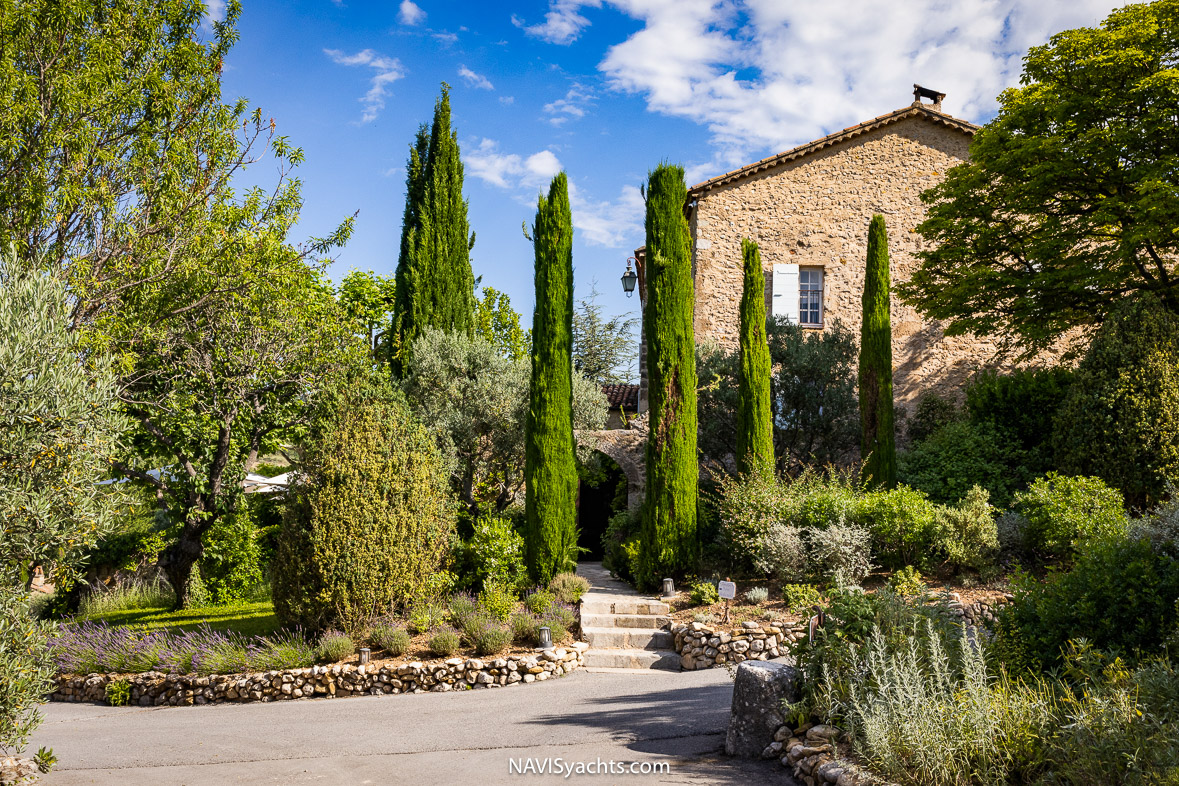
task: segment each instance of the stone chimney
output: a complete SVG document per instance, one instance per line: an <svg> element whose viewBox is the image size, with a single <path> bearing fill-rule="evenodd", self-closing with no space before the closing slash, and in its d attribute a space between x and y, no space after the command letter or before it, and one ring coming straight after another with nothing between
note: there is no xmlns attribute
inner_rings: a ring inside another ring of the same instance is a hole
<svg viewBox="0 0 1179 786"><path fill-rule="evenodd" d="M946 94L914 84L914 97L913 106L924 105L923 98L931 99L932 103L927 106L935 111L942 112L942 103Z"/></svg>

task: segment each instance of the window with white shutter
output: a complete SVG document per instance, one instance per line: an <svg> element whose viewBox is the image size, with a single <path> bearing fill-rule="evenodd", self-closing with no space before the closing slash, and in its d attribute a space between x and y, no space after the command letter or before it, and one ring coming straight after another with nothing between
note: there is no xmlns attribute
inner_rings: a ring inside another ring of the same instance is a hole
<svg viewBox="0 0 1179 786"><path fill-rule="evenodd" d="M799 286L799 266L795 264L780 264L773 264L771 311L772 316L786 317L793 324L799 324L800 291Z"/></svg>

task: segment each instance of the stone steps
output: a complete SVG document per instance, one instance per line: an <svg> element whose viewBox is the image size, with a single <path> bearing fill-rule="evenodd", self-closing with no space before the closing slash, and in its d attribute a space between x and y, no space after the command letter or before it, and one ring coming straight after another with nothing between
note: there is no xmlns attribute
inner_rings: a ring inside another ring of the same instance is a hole
<svg viewBox="0 0 1179 786"><path fill-rule="evenodd" d="M661 629L670 624L670 619L663 616L618 613L614 614L587 614L583 608L582 612L581 623L583 627L598 628L657 629Z"/></svg>
<svg viewBox="0 0 1179 786"><path fill-rule="evenodd" d="M582 627L587 642L595 649L604 649L615 648L622 649L665 650L674 649L674 636L667 630L657 630L601 628L590 628Z"/></svg>
<svg viewBox="0 0 1179 786"><path fill-rule="evenodd" d="M660 650L625 649L599 649L592 647L584 654L585 664L584 668L590 671L605 670L647 670L656 669L660 670L681 671L680 658L674 651Z"/></svg>
<svg viewBox="0 0 1179 786"><path fill-rule="evenodd" d="M680 671L681 657L674 651L675 639L668 629L670 608L666 603L639 595L628 586L614 579L598 564L582 564L579 569L591 582L591 589L583 596L581 606L581 626L583 634L590 647L586 654L586 668L593 670L627 671L657 669Z"/></svg>
<svg viewBox="0 0 1179 786"><path fill-rule="evenodd" d="M640 598L632 598L613 596L603 596L599 599L588 595L582 600L581 609L583 615L644 615L665 616L670 614L670 607L664 602Z"/></svg>

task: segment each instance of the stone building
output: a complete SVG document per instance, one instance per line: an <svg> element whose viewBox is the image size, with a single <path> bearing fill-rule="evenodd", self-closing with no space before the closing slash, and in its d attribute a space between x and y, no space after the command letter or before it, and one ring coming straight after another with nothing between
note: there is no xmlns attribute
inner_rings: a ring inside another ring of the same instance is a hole
<svg viewBox="0 0 1179 786"><path fill-rule="evenodd" d="M861 301L869 220L878 212L886 218L893 285L910 278L924 241L914 230L927 214L919 194L941 181L947 169L967 159L969 146L977 126L942 112L943 94L917 87L913 104L690 187L685 208L692 232L695 291L695 329L697 342L714 341L730 349L737 346L742 281L741 238L757 239L766 276L767 313L784 316L808 329L823 330L839 320L858 336L861 323ZM932 390L955 395L969 375L989 364L997 348L992 341L972 336L945 337L939 325L925 320L911 307L899 303L894 294L892 309L894 392L898 406L910 409L923 392ZM645 298L641 248L638 252L640 296ZM644 388L639 409L647 408ZM645 384L645 363L640 364Z"/></svg>

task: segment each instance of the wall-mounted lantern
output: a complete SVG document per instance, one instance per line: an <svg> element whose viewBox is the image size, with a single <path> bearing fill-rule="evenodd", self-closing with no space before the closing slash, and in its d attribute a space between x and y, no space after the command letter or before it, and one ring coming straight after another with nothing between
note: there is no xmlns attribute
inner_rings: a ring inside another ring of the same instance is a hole
<svg viewBox="0 0 1179 786"><path fill-rule="evenodd" d="M627 267L626 272L622 275L621 279L624 291L628 298L632 296L638 279L638 275L633 268L632 263L638 263L634 256L627 259Z"/></svg>

